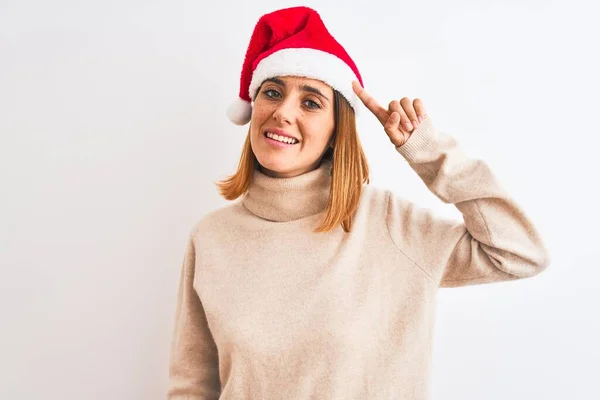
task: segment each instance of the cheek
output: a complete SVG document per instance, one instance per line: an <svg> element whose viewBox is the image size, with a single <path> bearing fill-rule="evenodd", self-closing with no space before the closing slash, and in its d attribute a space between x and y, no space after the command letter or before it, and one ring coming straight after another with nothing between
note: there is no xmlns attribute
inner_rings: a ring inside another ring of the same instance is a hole
<svg viewBox="0 0 600 400"><path fill-rule="evenodd" d="M318 118L307 123L306 128L307 136L310 136L310 139L314 146L325 147L328 145L330 139L333 134L334 125L333 116L330 117Z"/></svg>
<svg viewBox="0 0 600 400"><path fill-rule="evenodd" d="M322 124L316 124L313 126L307 126L303 134L306 147L310 147L312 150L320 152L324 151L329 144L329 141L333 134L333 126L329 127Z"/></svg>
<svg viewBox="0 0 600 400"><path fill-rule="evenodd" d="M265 123L272 114L271 110L263 105L259 104L254 104L252 111L250 124L251 134L251 141L256 140L256 137Z"/></svg>
<svg viewBox="0 0 600 400"><path fill-rule="evenodd" d="M274 110L272 106L262 100L258 100L253 104L252 115L252 120L262 123L273 114Z"/></svg>

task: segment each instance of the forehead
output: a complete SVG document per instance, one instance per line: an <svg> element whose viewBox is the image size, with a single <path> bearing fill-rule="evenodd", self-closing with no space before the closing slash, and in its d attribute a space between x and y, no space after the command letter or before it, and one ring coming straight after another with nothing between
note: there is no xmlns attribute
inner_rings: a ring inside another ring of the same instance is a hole
<svg viewBox="0 0 600 400"><path fill-rule="evenodd" d="M307 85L314 87L321 90L326 91L327 89L332 90L329 85L320 80L305 77L295 76L278 76L274 77L284 82L286 86L295 86L299 87Z"/></svg>

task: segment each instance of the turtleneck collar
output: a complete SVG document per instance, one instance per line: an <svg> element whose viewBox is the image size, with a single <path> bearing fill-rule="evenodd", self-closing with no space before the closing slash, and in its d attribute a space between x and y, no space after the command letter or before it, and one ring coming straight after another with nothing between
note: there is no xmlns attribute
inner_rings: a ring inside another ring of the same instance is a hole
<svg viewBox="0 0 600 400"><path fill-rule="evenodd" d="M325 210L329 199L332 163L325 159L317 169L291 178L276 178L268 176L258 170L254 171L253 179L245 196L242 201L245 207L251 212L261 218L272 221L283 222L292 221L314 215Z"/></svg>

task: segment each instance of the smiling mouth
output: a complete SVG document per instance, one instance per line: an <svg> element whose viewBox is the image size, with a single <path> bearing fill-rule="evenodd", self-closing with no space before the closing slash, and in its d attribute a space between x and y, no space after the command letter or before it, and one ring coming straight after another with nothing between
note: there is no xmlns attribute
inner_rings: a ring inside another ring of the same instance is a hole
<svg viewBox="0 0 600 400"><path fill-rule="evenodd" d="M292 145L298 143L296 139L278 135L275 134L270 132L265 132L264 135L267 138L277 141L281 143Z"/></svg>

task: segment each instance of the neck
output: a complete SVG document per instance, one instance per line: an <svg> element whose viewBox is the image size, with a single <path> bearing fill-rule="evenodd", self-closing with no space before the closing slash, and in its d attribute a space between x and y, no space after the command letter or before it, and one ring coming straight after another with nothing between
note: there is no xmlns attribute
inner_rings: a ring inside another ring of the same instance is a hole
<svg viewBox="0 0 600 400"><path fill-rule="evenodd" d="M309 172L291 178L278 178L269 176L259 170L254 171L253 179L247 192L243 199L243 203L248 210L261 218L272 221L283 222L291 221L311 216L321 212L325 210L328 204L331 181L331 162L325 159L319 167Z"/></svg>

